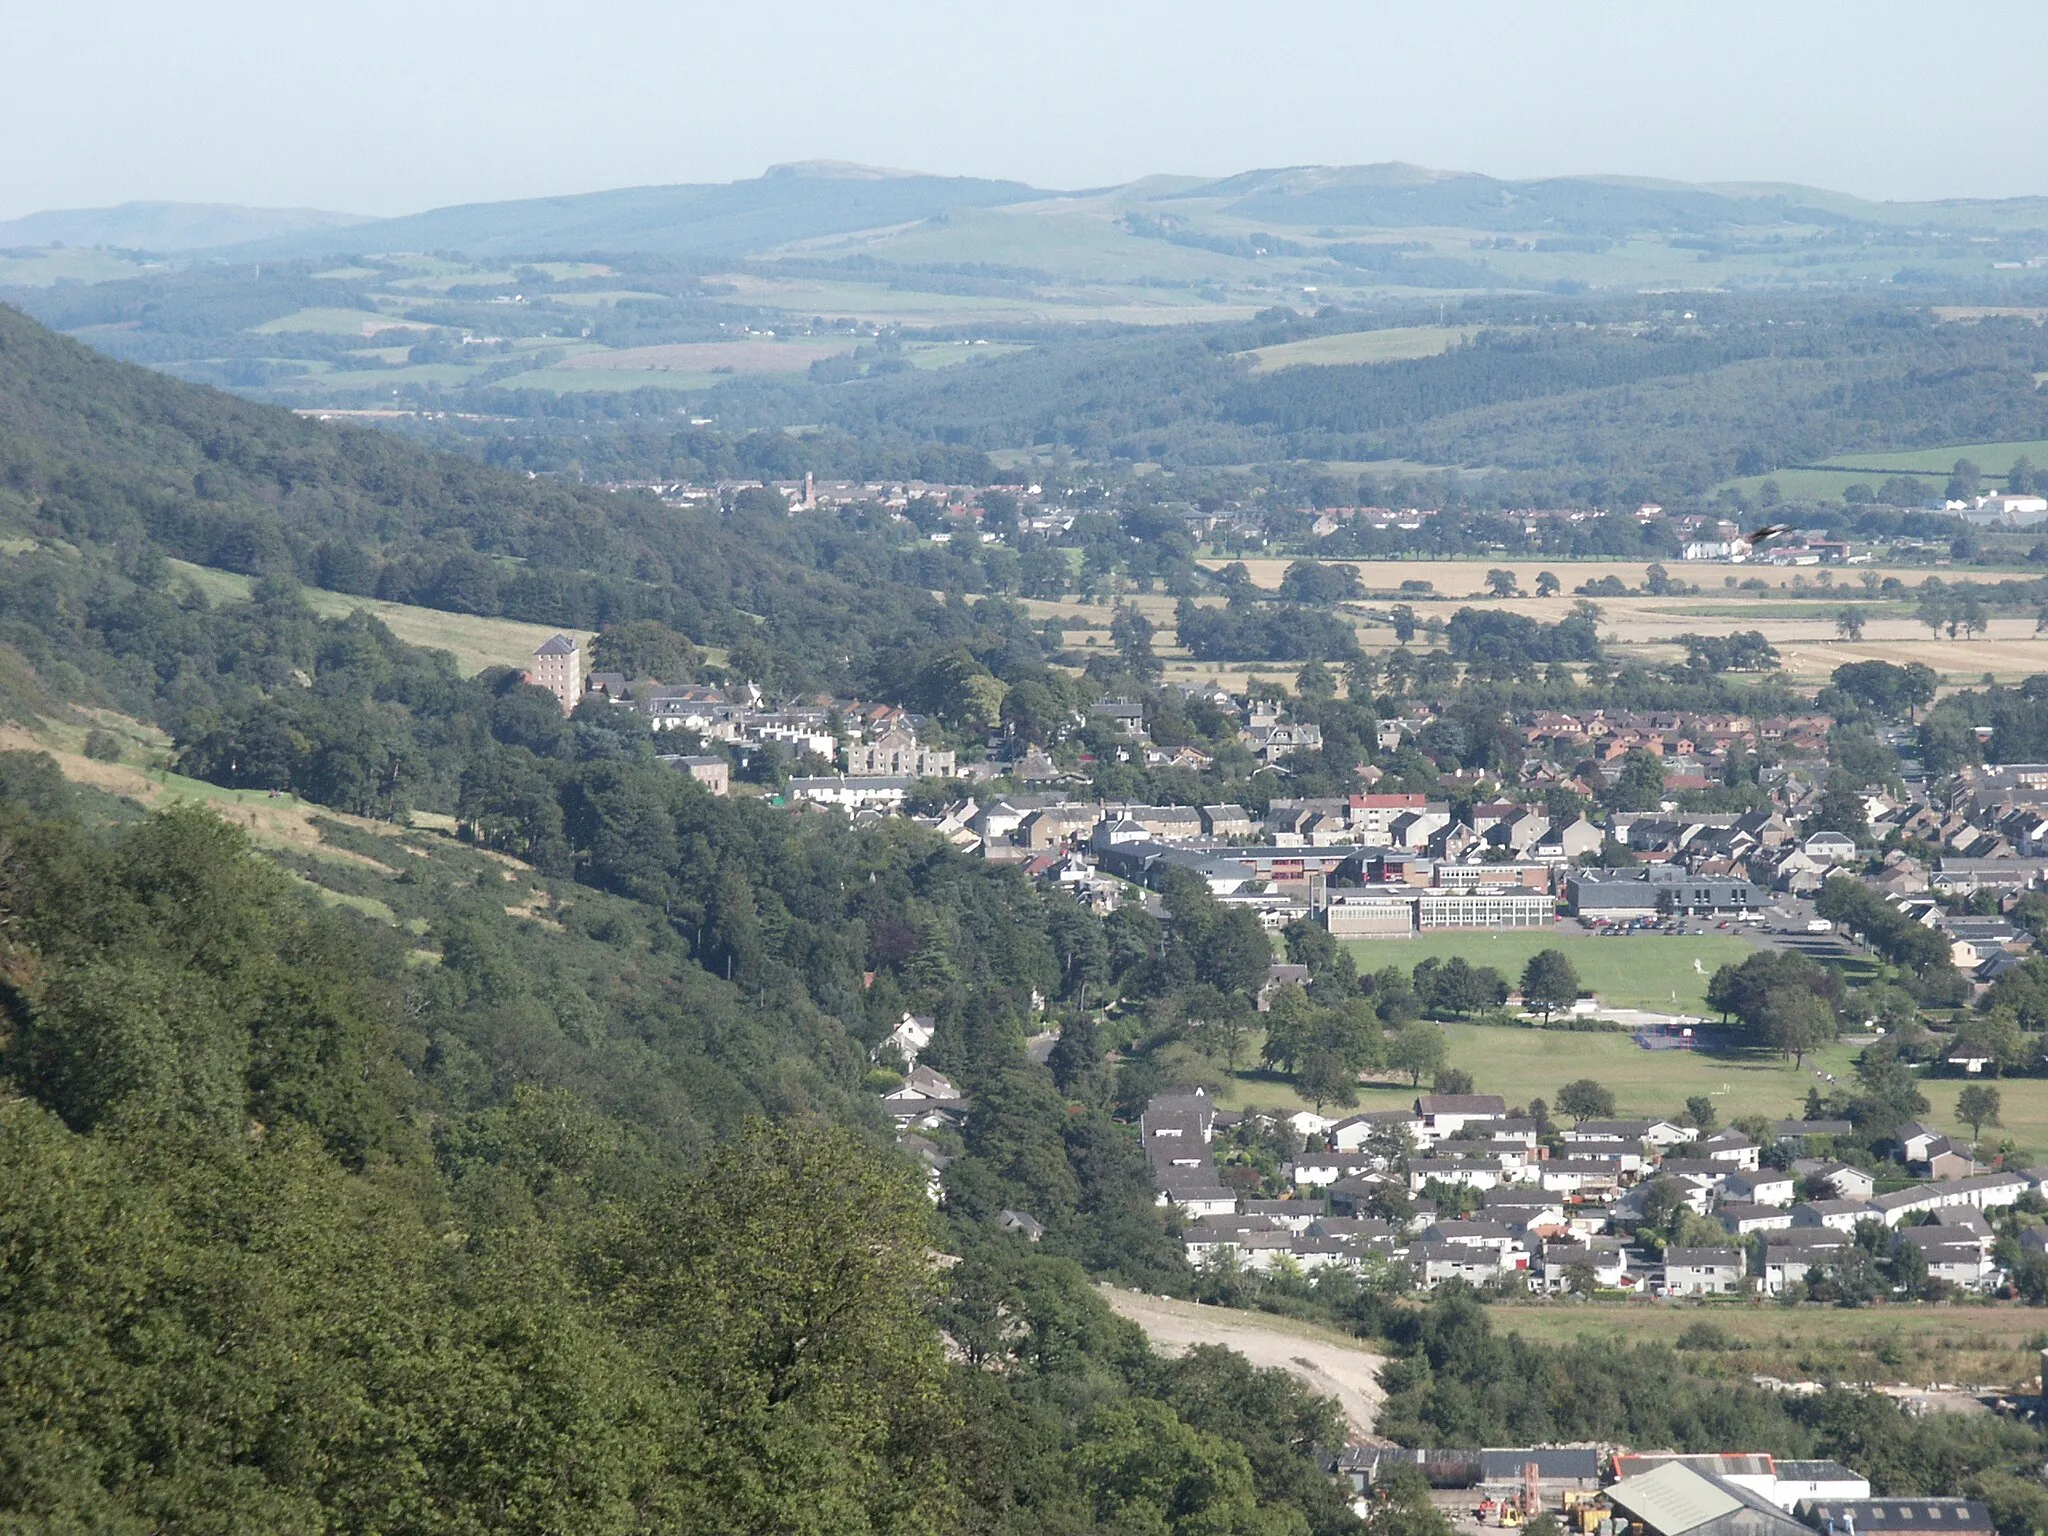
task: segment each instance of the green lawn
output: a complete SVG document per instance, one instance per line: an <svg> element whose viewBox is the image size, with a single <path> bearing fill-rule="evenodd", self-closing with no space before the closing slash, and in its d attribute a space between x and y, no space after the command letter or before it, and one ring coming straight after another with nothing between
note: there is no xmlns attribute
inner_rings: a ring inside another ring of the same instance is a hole
<svg viewBox="0 0 2048 1536"><path fill-rule="evenodd" d="M1741 1116L1791 1117L1801 1110L1809 1087L1826 1087L1821 1071L1841 1078L1853 1072L1854 1047L1835 1045L1807 1058L1804 1068L1765 1053L1710 1054L1702 1052L1644 1050L1628 1033L1550 1030L1453 1023L1444 1026L1450 1047L1450 1065L1472 1074L1477 1092L1499 1094L1516 1104L1537 1096L1551 1101L1563 1083L1589 1077L1612 1089L1620 1115L1677 1115L1691 1095L1712 1097L1722 1123ZM1222 1086L1217 1102L1228 1108L1258 1107L1291 1111L1309 1107L1280 1075L1247 1069ZM1403 1108L1429 1086L1390 1081L1360 1086L1360 1109ZM1940 1083L1930 1098L1952 1110L1954 1088ZM1256 1062L1260 1041L1246 1047L1245 1060Z"/></svg>
<svg viewBox="0 0 2048 1536"><path fill-rule="evenodd" d="M1361 940L1349 945L1361 972L1392 964L1408 969L1423 957L1461 955L1473 964L1492 966L1514 985L1532 954L1553 947L1568 955L1583 985L1612 1007L1704 1013L1707 981L1722 962L1740 963L1755 950L1732 930L1694 936L1648 935L1608 938L1552 931L1503 933L1445 932L1404 940Z"/></svg>

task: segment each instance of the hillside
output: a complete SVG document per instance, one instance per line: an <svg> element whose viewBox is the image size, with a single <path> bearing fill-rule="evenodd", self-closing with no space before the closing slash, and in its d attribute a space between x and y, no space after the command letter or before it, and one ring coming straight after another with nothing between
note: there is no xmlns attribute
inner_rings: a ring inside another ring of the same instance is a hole
<svg viewBox="0 0 2048 1536"><path fill-rule="evenodd" d="M864 570L853 581L831 574L832 556L798 544L783 518L728 520L502 471L372 430L331 426L109 360L0 306L0 524L18 534L101 551L149 549L200 565L257 575L286 575L326 589L552 626L593 628L605 618L657 617L710 644L764 634L839 676L878 649L964 632L967 623L920 591Z"/></svg>
<svg viewBox="0 0 2048 1536"><path fill-rule="evenodd" d="M231 254L242 257L318 256L336 253L457 250L479 256L543 256L556 253L638 252L680 256L740 257L792 242L927 219L955 207L981 207L1020 202L1044 195L1021 183L868 171L864 168L807 163L772 168L761 177L729 183L630 188L566 196L458 206L356 225L344 233L305 229Z"/></svg>

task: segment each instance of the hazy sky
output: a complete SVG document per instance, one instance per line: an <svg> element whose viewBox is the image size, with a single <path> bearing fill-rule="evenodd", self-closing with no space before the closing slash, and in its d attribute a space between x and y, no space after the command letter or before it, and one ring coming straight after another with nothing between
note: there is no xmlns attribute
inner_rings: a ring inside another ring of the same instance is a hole
<svg viewBox="0 0 2048 1536"><path fill-rule="evenodd" d="M1077 188L1163 171L1212 175L1265 165L1403 160L1505 176L1605 172L1697 179L1792 180L1890 199L2048 193L2048 145L2037 82L2048 51L2048 4L1984 0L1571 3L1246 4L935 0L585 0L541 6L518 0L355 0L341 6L262 0L0 0L0 216L142 198L305 205L382 215L459 202L754 175L773 162L822 157Z"/></svg>

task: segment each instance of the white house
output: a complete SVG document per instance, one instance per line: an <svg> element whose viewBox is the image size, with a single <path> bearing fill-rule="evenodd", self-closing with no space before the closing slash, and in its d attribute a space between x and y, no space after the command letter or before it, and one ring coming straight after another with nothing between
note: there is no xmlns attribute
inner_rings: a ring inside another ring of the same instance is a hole
<svg viewBox="0 0 2048 1536"><path fill-rule="evenodd" d="M1665 1285L1667 1294L1678 1296L1737 1294L1741 1290L1744 1268L1741 1250L1733 1248L1670 1248L1665 1253Z"/></svg>
<svg viewBox="0 0 2048 1536"><path fill-rule="evenodd" d="M896 1028L881 1042L885 1046L894 1046L908 1067L914 1067L919 1053L929 1046L934 1033L934 1021L929 1018L921 1018L906 1011Z"/></svg>

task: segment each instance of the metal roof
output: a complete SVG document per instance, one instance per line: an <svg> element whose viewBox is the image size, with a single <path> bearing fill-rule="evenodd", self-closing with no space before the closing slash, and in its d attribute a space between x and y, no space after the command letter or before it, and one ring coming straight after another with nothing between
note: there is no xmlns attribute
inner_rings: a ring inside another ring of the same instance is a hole
<svg viewBox="0 0 2048 1536"><path fill-rule="evenodd" d="M1714 1485L1708 1479L1677 1463L1667 1463L1645 1474L1620 1481L1606 1491L1611 1502L1639 1520L1656 1536L1677 1536L1744 1507L1742 1501Z"/></svg>

